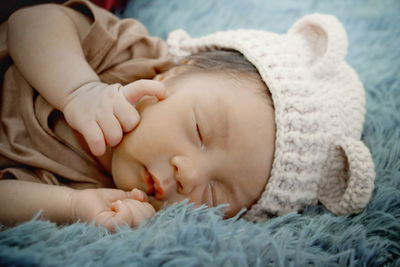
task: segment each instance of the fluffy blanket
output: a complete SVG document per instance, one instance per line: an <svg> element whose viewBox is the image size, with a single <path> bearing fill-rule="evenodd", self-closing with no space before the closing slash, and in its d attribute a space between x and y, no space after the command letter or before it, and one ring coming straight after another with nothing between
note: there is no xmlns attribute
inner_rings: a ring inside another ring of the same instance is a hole
<svg viewBox="0 0 400 267"><path fill-rule="evenodd" d="M399 0L306 1L284 0L277 1L255 0L205 0L201 1L191 0L134 0L119 14L124 17L135 17L144 23L152 34L164 37L173 29L182 28L195 36L231 28L258 28L284 33L291 24L303 15L315 12L334 14L342 21L349 35L348 61L358 72L365 86L367 97L367 115L362 139L372 152L377 174L376 185L372 201L360 215L337 217L332 215L321 206L310 207L301 213L292 213L261 223L254 224L237 218L222 220L219 209L192 208L186 203L173 206L160 212L148 223L137 229L122 228L115 234L108 233L105 229L79 223L67 226L57 226L51 222L34 219L27 223L11 228L0 228L0 265L83 266L94 265L115 266L207 266L211 265L236 266L383 266L400 266L400 46L400 4Z"/></svg>

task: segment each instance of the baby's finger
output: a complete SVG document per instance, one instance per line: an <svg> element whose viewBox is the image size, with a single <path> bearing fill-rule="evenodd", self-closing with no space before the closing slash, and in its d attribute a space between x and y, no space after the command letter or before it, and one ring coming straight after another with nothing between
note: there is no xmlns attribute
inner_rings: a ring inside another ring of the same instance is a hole
<svg viewBox="0 0 400 267"><path fill-rule="evenodd" d="M122 94L121 93L121 97L119 97L114 106L114 114L117 118L124 132L128 132L132 130L136 127L139 122L140 118L138 113L136 109L126 100Z"/></svg>
<svg viewBox="0 0 400 267"><path fill-rule="evenodd" d="M139 217L136 218L138 218L138 222L136 223L140 224L142 221L146 220L148 220L153 216L154 216L156 212L153 206L147 202L141 202L137 204L136 212L137 211L139 210L141 216ZM131 208L133 208L132 206ZM140 221L139 220L140 217Z"/></svg>
<svg viewBox="0 0 400 267"><path fill-rule="evenodd" d="M158 81L152 80L146 80L142 79L144 80L139 80L122 87L120 89L123 94L128 101L132 104L134 104L144 96L154 96L156 97L160 100L165 98L166 96L166 89L164 84Z"/></svg>
<svg viewBox="0 0 400 267"><path fill-rule="evenodd" d="M87 143L92 154L96 156L100 156L104 154L105 150L105 143L103 134L98 124L94 122L87 125L86 125L80 129L77 129L83 136Z"/></svg>
<svg viewBox="0 0 400 267"><path fill-rule="evenodd" d="M112 203L118 200L121 200L132 197L131 196L131 192L122 190L121 189L107 188L99 188L101 189L96 189L101 191L105 197L105 199L111 203Z"/></svg>
<svg viewBox="0 0 400 267"><path fill-rule="evenodd" d="M124 204L121 200L117 200L117 201L111 204L111 210L116 213L115 214L113 219L116 224L120 225L124 223L129 225L132 226L136 226L134 222L134 217L131 211L127 206L125 202Z"/></svg>
<svg viewBox="0 0 400 267"><path fill-rule="evenodd" d="M149 198L148 197L146 193L141 190L134 188L130 193L130 197L134 199L138 200L142 202L147 202Z"/></svg>
<svg viewBox="0 0 400 267"><path fill-rule="evenodd" d="M109 230L111 231L115 231L115 226L119 224L114 221L115 212L113 211L105 211L96 216L95 221L96 225L101 225L105 227Z"/></svg>
<svg viewBox="0 0 400 267"><path fill-rule="evenodd" d="M104 115L100 115L97 119L97 122L99 125L103 133L107 143L107 145L112 146L114 146L118 144L121 140L123 135L121 127L119 122L116 117L112 114L102 114Z"/></svg>
<svg viewBox="0 0 400 267"><path fill-rule="evenodd" d="M145 202L140 202L136 200L132 199L126 199L122 201L119 200L112 204L112 210L117 213L114 217L115 222L118 224L126 223L132 227L136 227L140 225L143 221L151 218L155 213L154 209L149 203Z"/></svg>

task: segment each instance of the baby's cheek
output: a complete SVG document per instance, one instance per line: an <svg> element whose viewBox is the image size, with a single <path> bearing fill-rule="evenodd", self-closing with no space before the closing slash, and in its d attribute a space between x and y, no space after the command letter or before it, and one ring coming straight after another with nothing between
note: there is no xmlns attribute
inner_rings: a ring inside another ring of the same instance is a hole
<svg viewBox="0 0 400 267"><path fill-rule="evenodd" d="M156 97L147 96L143 96L136 104L136 109L141 116L143 112L143 111L157 103L158 103L158 101Z"/></svg>
<svg viewBox="0 0 400 267"><path fill-rule="evenodd" d="M138 180L134 175L135 171L130 168L130 165L128 161L119 156L114 159L113 157L112 172L112 174L114 183L117 188L126 191L130 191L135 188L139 189L143 191L147 189L143 188L141 188L142 186L136 181Z"/></svg>

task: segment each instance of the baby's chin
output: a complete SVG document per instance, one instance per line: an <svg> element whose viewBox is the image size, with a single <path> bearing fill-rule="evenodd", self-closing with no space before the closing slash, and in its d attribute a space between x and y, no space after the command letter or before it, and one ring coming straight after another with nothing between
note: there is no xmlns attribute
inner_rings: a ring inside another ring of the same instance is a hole
<svg viewBox="0 0 400 267"><path fill-rule="evenodd" d="M164 201L156 199L155 197L151 196L149 196L149 200L148 202L153 206L156 211L158 211L163 208L166 203Z"/></svg>

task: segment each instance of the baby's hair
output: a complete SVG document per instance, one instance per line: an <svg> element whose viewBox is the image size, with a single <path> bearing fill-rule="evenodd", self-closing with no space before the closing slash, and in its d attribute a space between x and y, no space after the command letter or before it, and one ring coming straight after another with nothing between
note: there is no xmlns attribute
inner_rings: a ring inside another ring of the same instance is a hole
<svg viewBox="0 0 400 267"><path fill-rule="evenodd" d="M240 52L233 50L212 50L210 51L205 51L194 54L187 57L180 62L177 66L184 66L189 67L188 70L193 70L210 72L214 73L217 72L221 72L229 75L236 79L240 79L247 78L254 80L266 86L260 86L258 92L269 99L271 98L269 90L267 86L264 82L255 66L246 59Z"/></svg>
<svg viewBox="0 0 400 267"><path fill-rule="evenodd" d="M197 53L187 57L183 62L192 66L199 69L206 70L227 72L236 73L258 74L257 69L240 53L234 50L214 50L210 51L206 51Z"/></svg>

